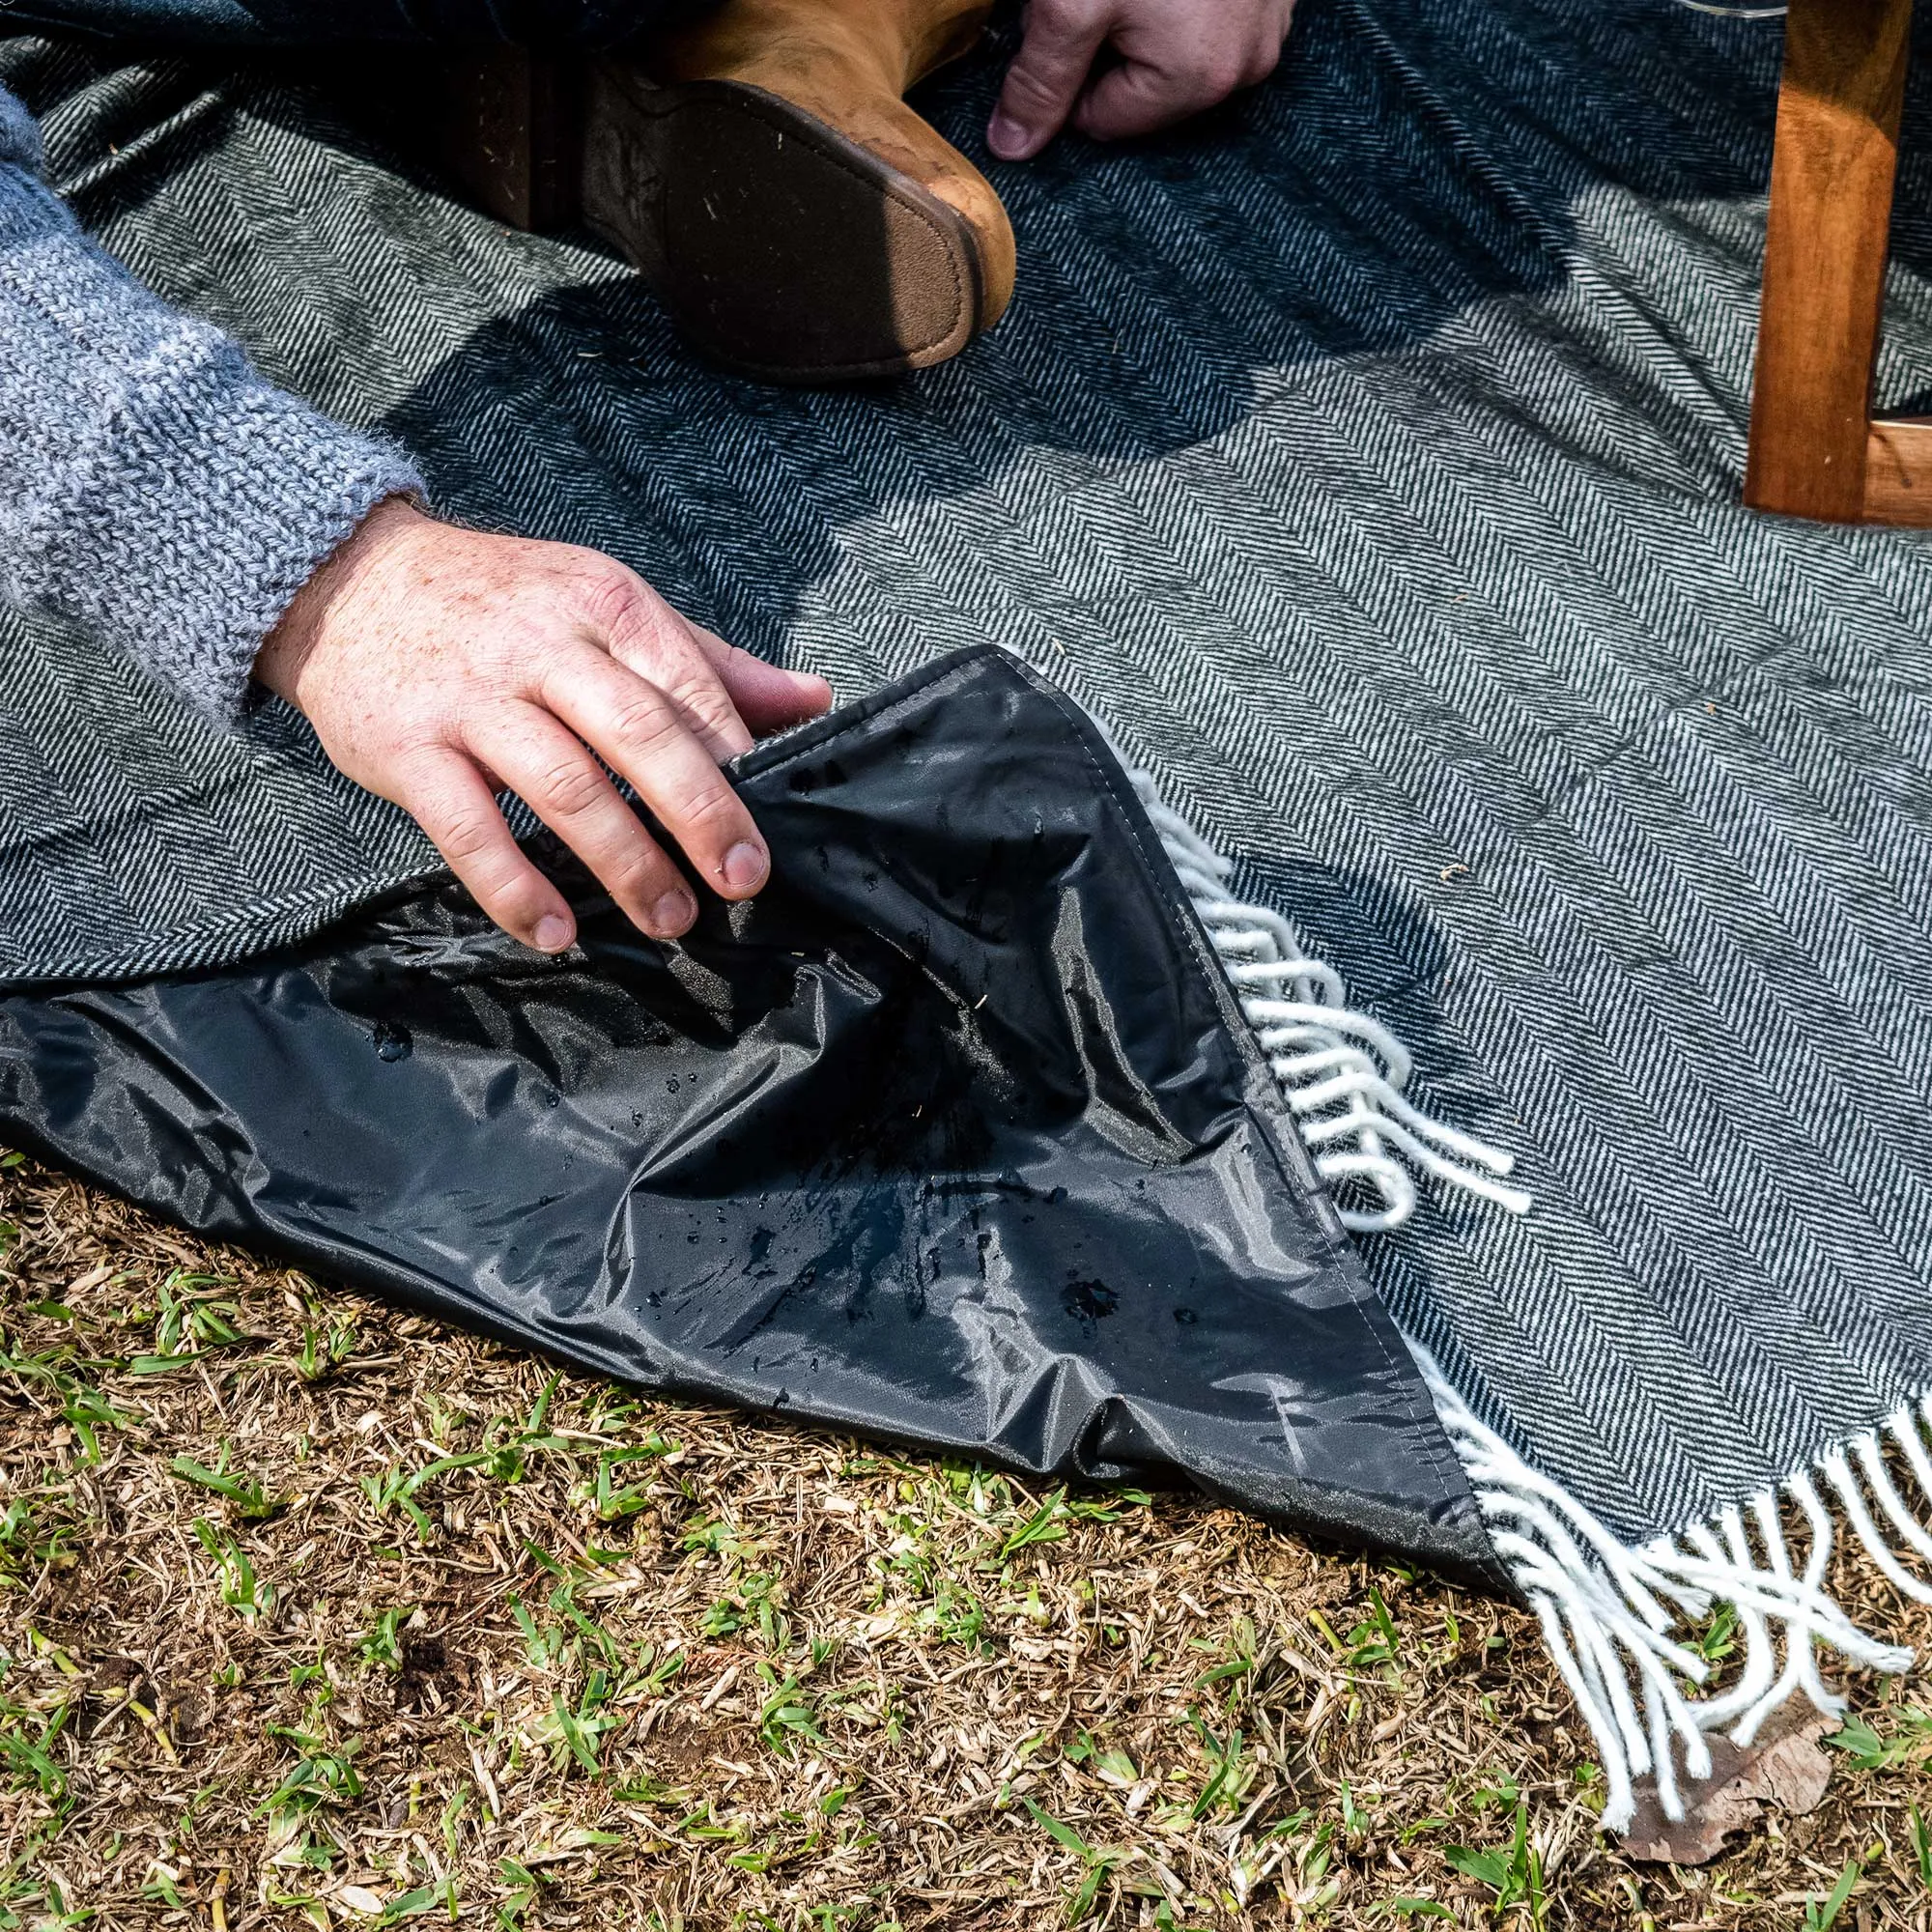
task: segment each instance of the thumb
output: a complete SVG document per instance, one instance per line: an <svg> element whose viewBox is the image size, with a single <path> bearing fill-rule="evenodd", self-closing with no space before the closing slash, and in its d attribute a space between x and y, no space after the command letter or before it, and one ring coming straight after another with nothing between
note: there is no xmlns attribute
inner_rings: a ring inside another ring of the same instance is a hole
<svg viewBox="0 0 1932 1932"><path fill-rule="evenodd" d="M1014 160L1031 158L1046 146L1065 124L1111 26L1111 11L1105 0L1032 0L1022 47L1009 70L987 129L988 145L999 157Z"/></svg>

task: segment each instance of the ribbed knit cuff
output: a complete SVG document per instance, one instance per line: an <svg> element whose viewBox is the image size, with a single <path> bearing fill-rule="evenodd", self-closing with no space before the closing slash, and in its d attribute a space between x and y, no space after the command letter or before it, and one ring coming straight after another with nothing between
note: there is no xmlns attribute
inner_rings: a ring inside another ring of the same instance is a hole
<svg viewBox="0 0 1932 1932"><path fill-rule="evenodd" d="M255 654L298 589L380 499L423 488L417 469L399 448L342 426L258 377L233 339L162 304L83 237L43 188L17 170L0 167L0 590L12 601L75 621L103 641L126 650L217 723L240 711Z"/></svg>
<svg viewBox="0 0 1932 1932"><path fill-rule="evenodd" d="M70 613L105 641L121 646L213 719L223 722L240 712L254 658L298 590L378 502L390 496L423 489L416 468L399 450L345 428L254 376L233 344L217 339L141 371L101 424L78 489L62 513L64 543L48 556Z"/></svg>

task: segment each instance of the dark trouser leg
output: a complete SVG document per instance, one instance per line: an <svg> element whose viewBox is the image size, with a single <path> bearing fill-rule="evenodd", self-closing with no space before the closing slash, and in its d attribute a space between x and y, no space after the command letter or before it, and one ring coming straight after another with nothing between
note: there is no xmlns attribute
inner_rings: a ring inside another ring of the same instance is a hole
<svg viewBox="0 0 1932 1932"><path fill-rule="evenodd" d="M433 45L512 42L533 46L594 47L613 45L635 34L676 23L695 12L694 0L15 0L0 11L0 25L205 45L294 46L402 41Z"/></svg>
<svg viewBox="0 0 1932 1932"><path fill-rule="evenodd" d="M482 211L519 229L549 230L577 220L581 160L579 55L686 22L703 12L709 0L0 0L0 23L142 43L267 50L298 47L349 49L378 45L396 50L376 61L326 65L317 74L370 129L440 169Z"/></svg>

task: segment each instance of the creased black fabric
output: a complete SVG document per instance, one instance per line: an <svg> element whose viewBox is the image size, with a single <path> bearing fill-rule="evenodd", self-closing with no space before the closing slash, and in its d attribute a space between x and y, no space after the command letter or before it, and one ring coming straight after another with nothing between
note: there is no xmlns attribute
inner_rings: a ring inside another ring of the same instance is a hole
<svg viewBox="0 0 1932 1932"><path fill-rule="evenodd" d="M129 986L0 998L0 1130L193 1227L249 1241L619 1377L1057 1472L1106 1478L1181 1473L1279 1521L1497 1581L1467 1488L1404 1345L1360 1275L1216 965L1127 783L1086 720L1009 658L970 652L742 761L742 787L773 844L775 883L743 908L714 899L685 945L645 942L604 900L584 903L582 949L555 962L496 935L453 885L412 897L302 948L238 968Z"/></svg>

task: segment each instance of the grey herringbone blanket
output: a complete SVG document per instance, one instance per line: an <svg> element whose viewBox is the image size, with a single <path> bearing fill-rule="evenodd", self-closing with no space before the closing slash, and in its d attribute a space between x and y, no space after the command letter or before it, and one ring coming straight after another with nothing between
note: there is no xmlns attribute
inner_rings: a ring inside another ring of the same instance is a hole
<svg viewBox="0 0 1932 1932"><path fill-rule="evenodd" d="M1921 537L1769 522L1738 507L1779 30L1649 0L1308 0L1275 82L1185 133L1119 153L1065 141L1038 164L992 169L1021 238L1021 288L1010 319L959 363L884 390L778 394L697 367L625 270L582 246L510 234L439 197L276 73L4 43L0 72L45 120L54 178L105 241L163 292L233 327L272 376L413 450L444 505L468 519L609 548L718 631L858 690L966 640L998 639L1089 703L1237 866L1237 888L1287 914L1366 1008L1412 1045L1434 1112L1520 1154L1530 1216L1443 1199L1365 1253L1395 1313L1513 1447L1630 1542L1711 1521L1932 1388L1932 552ZM271 707L227 741L79 640L0 626L0 976L124 975L226 958L323 920L433 861L406 822L329 774L298 722ZM1932 389L1932 151L1910 109L1881 401ZM997 69L975 63L943 82L930 111L973 151Z"/></svg>

